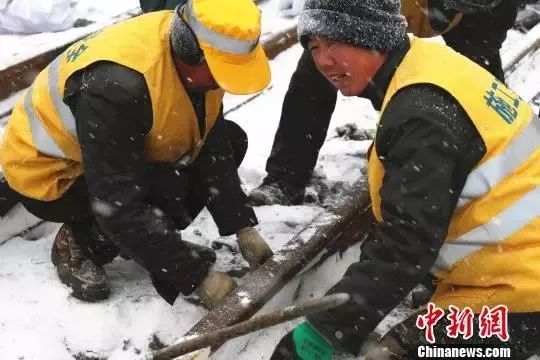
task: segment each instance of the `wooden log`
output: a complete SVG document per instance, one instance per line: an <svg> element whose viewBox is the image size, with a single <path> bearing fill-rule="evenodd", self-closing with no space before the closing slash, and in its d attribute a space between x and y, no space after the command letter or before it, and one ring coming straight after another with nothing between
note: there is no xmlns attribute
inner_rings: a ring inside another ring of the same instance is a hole
<svg viewBox="0 0 540 360"><path fill-rule="evenodd" d="M296 26L293 26L285 30L270 37L263 42L263 46L265 50L267 56L270 60L273 59L282 52L289 48L298 42L297 31Z"/></svg>
<svg viewBox="0 0 540 360"><path fill-rule="evenodd" d="M170 360L189 353L222 343L230 339L286 322L307 315L337 307L346 303L349 301L349 295L344 293L325 296L321 298L307 301L301 304L291 306L265 314L259 315L240 323L208 333L186 338L173 345L146 355L145 360Z"/></svg>
<svg viewBox="0 0 540 360"><path fill-rule="evenodd" d="M518 46L518 52L512 53L512 57L503 61L503 69L506 74L511 73L516 67L528 54L532 54L540 48L540 24L538 24L526 34L522 45L521 42Z"/></svg>

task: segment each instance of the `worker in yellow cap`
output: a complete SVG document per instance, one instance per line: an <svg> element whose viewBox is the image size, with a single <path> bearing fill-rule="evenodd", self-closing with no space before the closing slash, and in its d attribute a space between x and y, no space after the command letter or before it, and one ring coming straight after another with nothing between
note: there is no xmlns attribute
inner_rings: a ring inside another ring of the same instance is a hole
<svg viewBox="0 0 540 360"><path fill-rule="evenodd" d="M247 136L239 126L223 119L222 98L225 91L235 94L249 94L264 90L270 79L269 64L260 43L260 12L251 0L190 0L173 10L152 13L119 23L74 44L43 70L16 105L1 142L0 161L10 188L19 194L22 203L30 212L47 221L63 223L52 246L52 260L62 281L71 288L73 296L86 301L95 301L107 298L110 292L103 265L121 253L137 262L149 272L156 290L171 305L180 293L187 295L195 292L208 307L230 293L235 282L226 274L211 270L216 257L212 249L184 241L178 230L186 228L204 207L208 208L222 235L236 234L240 251L253 270L273 254L270 248L255 229L257 219L241 188L237 170L247 149Z"/></svg>

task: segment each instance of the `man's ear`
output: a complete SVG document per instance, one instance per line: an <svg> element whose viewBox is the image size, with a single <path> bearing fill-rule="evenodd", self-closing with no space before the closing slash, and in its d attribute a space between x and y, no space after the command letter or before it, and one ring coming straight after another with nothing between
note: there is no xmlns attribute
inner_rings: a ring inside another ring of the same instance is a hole
<svg viewBox="0 0 540 360"><path fill-rule="evenodd" d="M202 62L204 58L204 54L200 47L195 34L183 18L183 8L186 2L185 0L183 2L184 3L177 6L174 11L173 20L171 26L170 34L172 51L174 56L187 65L196 65Z"/></svg>

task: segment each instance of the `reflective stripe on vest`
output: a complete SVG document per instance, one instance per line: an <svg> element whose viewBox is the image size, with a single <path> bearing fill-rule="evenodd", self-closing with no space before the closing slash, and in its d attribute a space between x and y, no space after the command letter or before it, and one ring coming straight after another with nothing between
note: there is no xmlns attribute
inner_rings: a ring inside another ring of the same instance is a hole
<svg viewBox="0 0 540 360"><path fill-rule="evenodd" d="M23 106L27 118L29 122L30 132L35 146L38 151L46 155L58 158L66 158L66 156L46 130L35 111L32 100L32 97L34 86L31 86L28 90L25 96Z"/></svg>
<svg viewBox="0 0 540 360"><path fill-rule="evenodd" d="M479 198L486 194L496 185L509 175L524 162L525 162L538 147L540 143L540 119L534 115L521 134L514 138L510 144L506 147L502 153L492 158L471 172L468 177L458 202L458 207L462 207L470 202Z"/></svg>
<svg viewBox="0 0 540 360"><path fill-rule="evenodd" d="M185 12L187 18L186 21L198 39L200 39L217 49L223 52L232 54L241 55L250 54L257 46L259 42L259 38L248 40L237 39L215 32L207 27L198 20L193 9L193 1L189 0L187 4L183 6L183 12Z"/></svg>
<svg viewBox="0 0 540 360"><path fill-rule="evenodd" d="M540 216L540 187L536 187L507 209L487 223L474 229L457 239L446 241L440 250L439 255L431 271L434 274L442 270L449 270L452 265L471 254L487 246L499 243L513 234Z"/></svg>
<svg viewBox="0 0 540 360"><path fill-rule="evenodd" d="M54 139L47 131L36 112L32 101L32 97L34 86L31 86L27 92L24 99L24 109L29 122L32 139L37 150L46 155L58 158L68 158L60 148ZM75 119L69 107L62 101L62 97L57 87L59 72L59 67L62 54L49 65L48 76L48 88L51 99L57 113L64 128L76 137L76 124Z"/></svg>
<svg viewBox="0 0 540 360"><path fill-rule="evenodd" d="M49 92L57 114L59 115L64 128L77 138L76 128L76 124L75 119L72 113L70 108L63 102L62 97L57 86L59 81L59 69L62 56L58 56L49 66L49 71L48 84Z"/></svg>
<svg viewBox="0 0 540 360"><path fill-rule="evenodd" d="M450 270L452 265L486 246L497 244L503 241L540 216L540 187L536 187L511 206L506 209L487 223L473 229L457 239L448 239L441 248L437 259L430 272L434 274L442 270ZM512 141L499 155L495 156L470 173L458 202L458 206L462 206L485 195L527 160L537 150L540 143L540 119L533 113L531 119L521 134L515 137Z"/></svg>

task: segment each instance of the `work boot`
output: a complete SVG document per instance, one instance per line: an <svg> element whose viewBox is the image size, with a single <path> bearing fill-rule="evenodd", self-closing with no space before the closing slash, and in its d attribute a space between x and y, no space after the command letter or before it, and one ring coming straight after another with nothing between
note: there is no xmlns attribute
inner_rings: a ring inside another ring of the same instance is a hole
<svg viewBox="0 0 540 360"><path fill-rule="evenodd" d="M51 254L51 259L56 268L60 280L72 290L72 295L81 300L91 302L107 299L110 293L106 274L104 270L101 266L97 265L88 257L83 252L81 248L77 243L72 229L69 225L65 224L59 229L54 241Z"/></svg>
<svg viewBox="0 0 540 360"><path fill-rule="evenodd" d="M304 199L305 189L304 187L300 188L288 183L284 181L274 181L268 182L264 181L261 185L251 191L248 197L252 206L273 205L282 205L286 206L303 204Z"/></svg>

